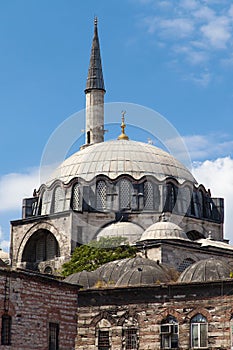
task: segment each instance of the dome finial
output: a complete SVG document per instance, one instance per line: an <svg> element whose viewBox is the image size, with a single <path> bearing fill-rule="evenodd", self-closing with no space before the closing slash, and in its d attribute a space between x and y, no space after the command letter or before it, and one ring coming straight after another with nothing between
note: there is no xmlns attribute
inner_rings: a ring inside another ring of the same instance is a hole
<svg viewBox="0 0 233 350"><path fill-rule="evenodd" d="M121 127L122 131L121 135L118 136L118 140L129 140L128 136L125 133L125 126L126 128L125 121L125 117L124 117L126 113L126 111L123 111L121 112L122 116L122 120Z"/></svg>

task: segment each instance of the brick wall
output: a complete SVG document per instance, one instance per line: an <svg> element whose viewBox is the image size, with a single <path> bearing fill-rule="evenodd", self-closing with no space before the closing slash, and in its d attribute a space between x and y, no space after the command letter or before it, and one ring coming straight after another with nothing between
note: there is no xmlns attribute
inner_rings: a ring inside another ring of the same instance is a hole
<svg viewBox="0 0 233 350"><path fill-rule="evenodd" d="M0 346L1 349L24 350L34 350L38 349L43 350L48 349L48 330L49 322L59 323L59 350L70 350L74 349L75 340L77 328L77 295L78 287L61 282L48 277L43 277L32 273L0 270L0 331L1 329L2 315L6 312L12 317L11 342L11 346Z"/></svg>

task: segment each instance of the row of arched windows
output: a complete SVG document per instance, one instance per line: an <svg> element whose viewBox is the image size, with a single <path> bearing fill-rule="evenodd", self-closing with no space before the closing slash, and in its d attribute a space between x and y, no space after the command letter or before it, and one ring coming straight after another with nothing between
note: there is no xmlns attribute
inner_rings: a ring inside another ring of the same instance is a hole
<svg viewBox="0 0 233 350"><path fill-rule="evenodd" d="M161 321L160 328L160 349L177 349L182 344L179 344L179 325L178 320L173 316L169 315ZM194 316L190 321L190 348L208 348L208 335L207 333L208 329L207 319L203 315L199 313ZM139 349L139 342L140 342L138 325L135 321L134 323L129 323L123 324L122 329L122 336L121 340L122 344L121 348L125 350L135 350ZM111 325L109 321L105 320L101 320L96 327L96 334L97 338L98 350L108 350L112 349L111 345L112 341Z"/></svg>
<svg viewBox="0 0 233 350"><path fill-rule="evenodd" d="M194 191L188 186L179 187L172 182L164 184L157 184L151 180L147 180L141 183L136 183L124 177L113 183L104 179L97 180L96 184L87 185L79 183L75 183L72 188L71 199L67 202L65 190L60 185L56 186L52 192L46 190L42 195L42 205L41 214L46 214L62 212L71 208L76 211L130 211L146 211L173 212L184 215L188 215L201 218L212 218L213 204L211 198L199 190Z"/></svg>

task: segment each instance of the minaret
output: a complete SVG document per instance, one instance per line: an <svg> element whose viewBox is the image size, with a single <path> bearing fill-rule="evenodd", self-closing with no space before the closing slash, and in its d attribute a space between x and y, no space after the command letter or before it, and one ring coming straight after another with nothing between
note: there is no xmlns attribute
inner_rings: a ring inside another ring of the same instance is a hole
<svg viewBox="0 0 233 350"><path fill-rule="evenodd" d="M89 67L87 80L85 92L86 96L86 142L85 146L95 143L104 142L104 97L105 91L101 60L99 41L98 35L97 22L97 18L95 18L94 23L94 35L92 43L90 62Z"/></svg>

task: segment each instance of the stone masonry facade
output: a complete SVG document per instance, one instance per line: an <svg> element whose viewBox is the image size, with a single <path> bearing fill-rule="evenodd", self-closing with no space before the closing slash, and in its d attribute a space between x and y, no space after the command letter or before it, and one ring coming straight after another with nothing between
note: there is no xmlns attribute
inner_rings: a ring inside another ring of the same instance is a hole
<svg viewBox="0 0 233 350"><path fill-rule="evenodd" d="M224 281L184 284L173 284L167 285L127 288L80 291L79 297L78 320L78 334L76 344L76 350L91 350L98 349L97 344L97 336L99 327L110 332L110 348L116 350L124 349L123 328L126 323L130 324L137 328L138 346L138 350L149 350L162 349L160 341L161 337L160 330L160 326L163 319L170 315L176 318L178 322L179 335L178 350L185 350L192 349L190 337L190 320L197 314L201 314L207 319L207 338L208 346L204 349L213 350L227 350L231 349L232 336L231 332L232 326L233 302L233 281L228 280Z"/></svg>

